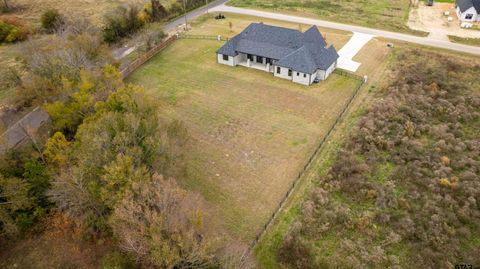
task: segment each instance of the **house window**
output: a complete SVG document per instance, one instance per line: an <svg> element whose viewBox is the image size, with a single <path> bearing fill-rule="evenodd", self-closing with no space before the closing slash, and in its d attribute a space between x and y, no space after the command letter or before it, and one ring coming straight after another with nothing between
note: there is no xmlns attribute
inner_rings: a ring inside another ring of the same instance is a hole
<svg viewBox="0 0 480 269"><path fill-rule="evenodd" d="M272 60L270 58L266 58L266 64L271 64L272 62L271 63Z"/></svg>
<svg viewBox="0 0 480 269"><path fill-rule="evenodd" d="M229 60L229 56L227 55L223 55L223 59L224 61L228 61Z"/></svg>
<svg viewBox="0 0 480 269"><path fill-rule="evenodd" d="M257 63L263 63L263 57L257 56L256 59Z"/></svg>
<svg viewBox="0 0 480 269"><path fill-rule="evenodd" d="M249 54L247 54L247 59L251 60L252 62L253 60L253 55Z"/></svg>
<svg viewBox="0 0 480 269"><path fill-rule="evenodd" d="M466 20L471 20L473 18L473 14L466 14L465 17Z"/></svg>
<svg viewBox="0 0 480 269"><path fill-rule="evenodd" d="M306 74L303 74L303 77L306 78Z"/></svg>
<svg viewBox="0 0 480 269"><path fill-rule="evenodd" d="M280 74L281 72L281 68L279 67L277 67L277 74Z"/></svg>
<svg viewBox="0 0 480 269"><path fill-rule="evenodd" d="M288 76L292 76L292 70L290 68L288 71Z"/></svg>

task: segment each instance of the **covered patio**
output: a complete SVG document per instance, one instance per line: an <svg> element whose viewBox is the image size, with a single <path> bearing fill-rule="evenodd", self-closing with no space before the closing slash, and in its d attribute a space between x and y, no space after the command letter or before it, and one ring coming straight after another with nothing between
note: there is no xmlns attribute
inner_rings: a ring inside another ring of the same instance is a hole
<svg viewBox="0 0 480 269"><path fill-rule="evenodd" d="M273 64L272 66L273 59L272 59L265 57L250 54L240 53L239 52L240 57L240 61L236 64L243 66L260 70L268 72L273 72Z"/></svg>

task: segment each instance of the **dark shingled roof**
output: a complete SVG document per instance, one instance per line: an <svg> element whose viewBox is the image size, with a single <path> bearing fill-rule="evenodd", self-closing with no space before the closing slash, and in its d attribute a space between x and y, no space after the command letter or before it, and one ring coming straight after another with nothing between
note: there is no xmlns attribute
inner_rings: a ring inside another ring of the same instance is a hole
<svg viewBox="0 0 480 269"><path fill-rule="evenodd" d="M472 7L474 7L478 14L479 11L480 13L480 0L457 0L456 3L456 4L459 8L461 12L465 12L467 10Z"/></svg>
<svg viewBox="0 0 480 269"><path fill-rule="evenodd" d="M239 34L227 41L225 45L220 48L217 53L231 56L235 56L239 53L251 54L269 58L275 60L274 64L297 71L310 74L319 69L325 70L333 64L339 57L336 51L332 46L325 48L327 44L317 27L313 26L304 33L297 30L267 25L260 23L252 23Z"/></svg>

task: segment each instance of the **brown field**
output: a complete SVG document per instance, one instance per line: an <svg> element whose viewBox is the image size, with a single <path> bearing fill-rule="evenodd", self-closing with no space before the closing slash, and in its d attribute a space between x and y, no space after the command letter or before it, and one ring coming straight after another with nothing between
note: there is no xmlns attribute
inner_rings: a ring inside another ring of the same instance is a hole
<svg viewBox="0 0 480 269"><path fill-rule="evenodd" d="M230 67L217 64L215 52L224 42L208 40L183 39L176 42L139 69L129 78L130 82L142 85L155 97L167 102L165 113L181 120L186 124L191 136L187 149L187 175L180 179L185 186L202 194L214 207L218 219L222 220L229 235L246 243L252 240L271 214L311 154L321 138L332 124L341 108L352 94L359 82L350 78L334 74L326 81L310 87L298 85L286 80L275 78L270 73L239 67ZM229 20L219 21L204 18L194 24L192 34L234 35L254 19L230 15ZM329 38L329 42L340 45L348 40L348 36L341 33L323 31ZM263 22L295 28L299 25L270 21ZM228 21L233 22L233 31L229 30Z"/></svg>
<svg viewBox="0 0 480 269"><path fill-rule="evenodd" d="M39 24L39 19L42 13L49 9L56 9L68 17L77 18L84 17L89 19L97 25L101 25L105 14L119 5L130 3L134 3L141 4L147 2L143 0L16 0L11 2L15 8L12 14L20 17L34 24ZM171 6L169 5L175 1L169 0L160 0L160 2L166 6Z"/></svg>

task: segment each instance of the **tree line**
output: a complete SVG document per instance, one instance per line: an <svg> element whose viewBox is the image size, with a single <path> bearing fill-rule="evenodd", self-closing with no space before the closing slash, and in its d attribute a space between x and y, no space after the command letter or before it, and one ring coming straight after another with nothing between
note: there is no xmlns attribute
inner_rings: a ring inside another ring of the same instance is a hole
<svg viewBox="0 0 480 269"><path fill-rule="evenodd" d="M45 37L24 42L21 47L22 70L14 78L18 106L41 104L51 117L51 133L32 137L39 140L36 147L29 145L8 152L0 161L0 242L12 241L27 236L43 220L59 212L74 222L86 240L95 241L107 238L114 241L115 248L125 254L109 260L108 265L117 268L239 268L245 265L237 253L225 248L223 234L219 225L211 221L209 205L199 195L185 189L178 184L176 178L182 175L184 148L189 136L182 122L165 116L161 105L148 95L142 87L124 83L105 41L103 32L84 19L68 19L54 12L44 16L45 23L53 27L51 34Z"/></svg>

